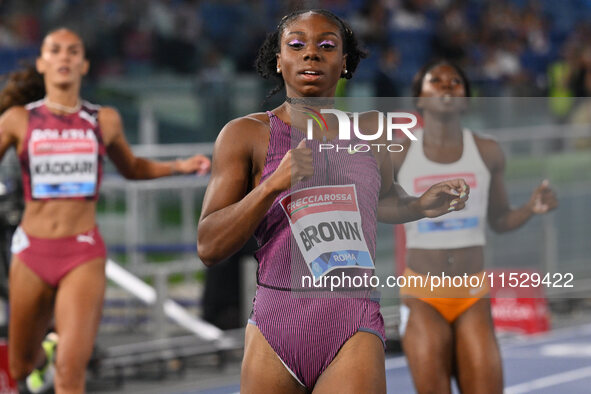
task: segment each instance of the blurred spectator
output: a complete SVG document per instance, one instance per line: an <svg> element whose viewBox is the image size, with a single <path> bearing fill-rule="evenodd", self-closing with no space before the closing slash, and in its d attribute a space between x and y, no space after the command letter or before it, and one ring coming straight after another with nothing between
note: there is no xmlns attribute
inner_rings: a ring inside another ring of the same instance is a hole
<svg viewBox="0 0 591 394"><path fill-rule="evenodd" d="M394 30L416 30L427 29L429 26L427 17L424 15L431 1L429 0L400 0L399 6L397 8L393 13L390 22L390 28Z"/></svg>
<svg viewBox="0 0 591 394"><path fill-rule="evenodd" d="M383 45L386 43L388 35L387 27L388 19L388 11L381 0L370 0L365 2L361 8L351 16L350 21L351 26L363 43L367 45Z"/></svg>
<svg viewBox="0 0 591 394"><path fill-rule="evenodd" d="M9 48L21 46L22 44L20 37L16 33L10 25L1 20L0 21L0 47L4 48L9 47Z"/></svg>
<svg viewBox="0 0 591 394"><path fill-rule="evenodd" d="M522 33L526 40L528 48L534 53L542 55L547 54L550 50L551 45L549 39L548 29L546 21L542 18L540 9L532 5L525 10L522 17L522 24L521 22Z"/></svg>
<svg viewBox="0 0 591 394"><path fill-rule="evenodd" d="M570 85L575 97L591 97L591 44L585 44L581 49L579 58L575 60L574 68L571 77L571 81Z"/></svg>
<svg viewBox="0 0 591 394"><path fill-rule="evenodd" d="M434 52L437 57L446 58L467 69L469 65L469 49L473 39L465 11L464 1L460 0L456 0L449 5L443 12L443 14L437 27L437 31L434 42Z"/></svg>
<svg viewBox="0 0 591 394"><path fill-rule="evenodd" d="M558 48L564 45L565 40L585 42L591 32L586 26L569 34L568 26L574 26L588 14L576 8L580 2L564 2L558 9L547 2L524 0L372 0L365 1L316 0L277 2L265 0L31 0L26 2L15 0L2 0L0 4L0 51L4 51L0 66L6 71L17 66L17 60L24 56L19 50L37 42L44 31L64 25L80 32L87 44L87 52L93 63L91 77L110 75L143 75L162 72L195 75L204 65L209 49L213 47L240 72L254 72L252 65L257 49L265 34L273 28L261 22L303 7L322 7L330 9L347 19L373 53L361 66L358 81L369 83L385 76L400 83L398 92L406 90L418 65L435 56L450 58L467 69L475 83L475 89L485 95L512 94L541 94L553 81L547 71L549 66L560 60ZM395 76L391 75L393 67L383 67L392 53L380 53L390 44L396 45L399 57ZM552 22L544 15L553 15Z"/></svg>
<svg viewBox="0 0 591 394"><path fill-rule="evenodd" d="M571 88L577 98L577 101L570 117L570 123L591 126L591 44L585 43L581 51L579 59L577 61L576 68L572 71ZM587 138L576 140L576 146L582 149L589 149L591 146L591 140Z"/></svg>
<svg viewBox="0 0 591 394"><path fill-rule="evenodd" d="M483 72L485 77L496 80L510 80L518 76L521 70L519 56L522 46L514 37L504 37L499 39L494 45L487 45L485 49L485 58L483 66Z"/></svg>
<svg viewBox="0 0 591 394"><path fill-rule="evenodd" d="M194 22L197 18L197 11L194 2L167 0L153 0L148 3L148 20L153 29L155 44L155 62L158 67L182 74L194 73L198 67L196 46L198 35L198 27Z"/></svg>
<svg viewBox="0 0 591 394"><path fill-rule="evenodd" d="M377 70L375 74L374 83L375 97L395 97L400 95L401 91L397 77L397 69L400 61L399 54L394 47L388 46L381 51Z"/></svg>
<svg viewBox="0 0 591 394"><path fill-rule="evenodd" d="M548 96L555 99L550 100L550 108L553 114L559 123L565 122L573 107L573 100L574 93L571 84L571 80L578 57L578 46L568 41L563 47L561 51L561 56L554 62L549 65L547 78L548 80Z"/></svg>
<svg viewBox="0 0 591 394"><path fill-rule="evenodd" d="M232 102L230 92L231 78L233 74L233 66L215 46L210 46L204 50L203 61L203 66L198 74L198 84L195 96L208 98L203 103L204 111L207 115L203 121L206 129L211 130L220 130L227 121L227 111L231 109Z"/></svg>

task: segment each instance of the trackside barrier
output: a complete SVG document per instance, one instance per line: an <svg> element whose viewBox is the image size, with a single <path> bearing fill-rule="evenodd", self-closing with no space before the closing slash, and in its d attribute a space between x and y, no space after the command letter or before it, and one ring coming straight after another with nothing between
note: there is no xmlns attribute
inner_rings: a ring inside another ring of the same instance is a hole
<svg viewBox="0 0 591 394"><path fill-rule="evenodd" d="M221 347L231 347L233 344L231 339L224 336L224 332L215 326L189 314L183 307L173 300L168 298L162 301L162 310L166 316L201 339L208 341L217 341ZM158 301L158 295L155 289L127 271L113 261L109 259L106 266L106 274L108 278L129 293L148 305L155 306Z"/></svg>

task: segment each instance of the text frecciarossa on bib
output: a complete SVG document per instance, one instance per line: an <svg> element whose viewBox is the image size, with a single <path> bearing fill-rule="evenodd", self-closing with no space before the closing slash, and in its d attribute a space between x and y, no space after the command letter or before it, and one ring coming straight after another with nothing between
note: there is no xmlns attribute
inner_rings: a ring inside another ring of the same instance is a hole
<svg viewBox="0 0 591 394"><path fill-rule="evenodd" d="M310 272L316 281L331 271L338 268L364 268L373 269L374 265L364 237L358 203L355 185L322 186L300 189L284 197L281 201L281 205L289 220L290 227L299 249Z"/></svg>

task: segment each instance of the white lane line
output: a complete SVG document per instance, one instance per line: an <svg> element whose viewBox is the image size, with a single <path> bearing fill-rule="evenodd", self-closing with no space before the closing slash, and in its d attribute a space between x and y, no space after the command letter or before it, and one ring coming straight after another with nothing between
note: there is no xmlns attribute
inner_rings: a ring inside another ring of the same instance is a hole
<svg viewBox="0 0 591 394"><path fill-rule="evenodd" d="M554 329L546 333L539 334L532 336L528 336L524 335L516 337L504 338L498 339L502 349L506 349L518 347L522 347L546 343L563 339L569 339L575 336L579 337L591 334L591 324L582 324L582 325L570 327L565 327L557 329Z"/></svg>
<svg viewBox="0 0 591 394"><path fill-rule="evenodd" d="M519 384L506 388L504 392L506 394L516 394L529 393L539 389L557 385L568 382L591 377L591 366L582 368L556 374L547 376L542 378L535 379L531 381Z"/></svg>
<svg viewBox="0 0 591 394"><path fill-rule="evenodd" d="M559 357L582 358L591 358L591 344L587 343L560 343L556 344L550 344L542 346L540 350L540 354L544 356L551 357Z"/></svg>

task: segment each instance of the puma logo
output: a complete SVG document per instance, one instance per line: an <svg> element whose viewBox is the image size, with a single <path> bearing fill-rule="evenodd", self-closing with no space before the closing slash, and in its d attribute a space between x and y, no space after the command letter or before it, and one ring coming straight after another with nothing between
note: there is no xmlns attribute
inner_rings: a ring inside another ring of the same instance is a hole
<svg viewBox="0 0 591 394"><path fill-rule="evenodd" d="M76 237L76 241L79 242L85 242L90 244L93 245L95 244L95 241L93 237L89 235L88 235L81 234Z"/></svg>
<svg viewBox="0 0 591 394"><path fill-rule="evenodd" d="M79 113L79 117L87 121L93 125L94 126L98 125L97 124L97 120L96 118L85 111L80 111Z"/></svg>

